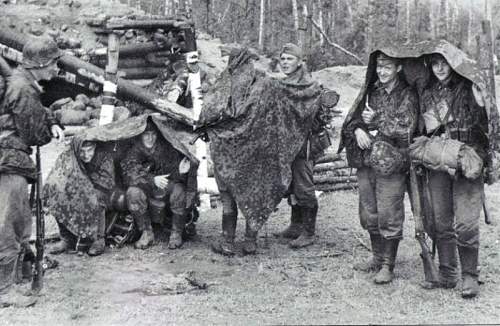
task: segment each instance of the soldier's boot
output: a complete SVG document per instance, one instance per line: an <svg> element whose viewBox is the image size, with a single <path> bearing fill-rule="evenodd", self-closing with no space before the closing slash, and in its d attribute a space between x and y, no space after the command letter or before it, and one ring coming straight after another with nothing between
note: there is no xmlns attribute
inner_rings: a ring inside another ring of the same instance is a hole
<svg viewBox="0 0 500 326"><path fill-rule="evenodd" d="M382 266L379 272L375 275L374 282L377 284L385 284L389 283L393 280L394 276L393 272L397 255L398 247L399 243L399 239L390 239L392 240L383 239L383 255Z"/></svg>
<svg viewBox="0 0 500 326"><path fill-rule="evenodd" d="M12 261L6 264L0 264L0 293L7 292L8 288L15 283L16 279L17 259L13 259Z"/></svg>
<svg viewBox="0 0 500 326"><path fill-rule="evenodd" d="M69 250L74 249L75 243L71 240L73 236L65 227L60 224L59 227L60 241L59 241L55 244L49 248L48 253L51 254L57 255L58 254L64 253Z"/></svg>
<svg viewBox="0 0 500 326"><path fill-rule="evenodd" d="M430 289L441 288L450 289L455 288L457 283L458 269L457 248L456 243L456 239L444 239L436 241L436 245L439 258L439 282L437 283L429 282L425 281L421 284L422 288L426 289Z"/></svg>
<svg viewBox="0 0 500 326"><path fill-rule="evenodd" d="M105 250L105 217L103 216L100 220L98 225L97 234L97 238L92 244L88 251L88 255L91 256L97 256L103 254Z"/></svg>
<svg viewBox="0 0 500 326"><path fill-rule="evenodd" d="M212 250L217 253L228 256L231 256L235 254L234 248L234 244L235 234L237 223L237 213L231 213L229 214L223 214L222 219L222 239L212 244Z"/></svg>
<svg viewBox="0 0 500 326"><path fill-rule="evenodd" d="M183 243L182 235L184 230L185 224L185 216L183 215L177 214L173 214L172 219L172 229L169 240L168 247L170 249L177 249L181 247L182 247Z"/></svg>
<svg viewBox="0 0 500 326"><path fill-rule="evenodd" d="M134 247L136 249L145 249L152 245L154 241L154 235L152 230L152 226L150 218L148 214L144 213L139 216L135 216L137 226L142 232L141 236L139 240L135 242Z"/></svg>
<svg viewBox="0 0 500 326"><path fill-rule="evenodd" d="M303 226L302 224L303 222L301 206L295 205L291 205L291 220L290 224L286 229L281 232L273 234L277 237L288 239L295 239L299 237L302 232Z"/></svg>
<svg viewBox="0 0 500 326"><path fill-rule="evenodd" d="M366 272L377 272L381 269L382 265L383 255L383 240L381 236L377 234L370 234L370 239L372 251L372 256L370 260L361 262L354 265L353 268L356 270Z"/></svg>
<svg viewBox="0 0 500 326"><path fill-rule="evenodd" d="M318 209L318 205L313 206L315 207L310 208L305 206L301 207L303 222L303 228L301 233L299 237L294 240L290 242L289 246L294 249L303 248L314 244L315 240L315 229Z"/></svg>
<svg viewBox="0 0 500 326"><path fill-rule="evenodd" d="M243 254L246 255L252 255L256 254L257 250L257 241L258 231L252 230L247 220L246 224L245 237L245 239L242 248Z"/></svg>
<svg viewBox="0 0 500 326"><path fill-rule="evenodd" d="M470 247L458 246L458 248L460 259L462 271L462 292L461 294L463 298L472 298L476 297L479 293L479 287L478 278L479 274L478 269L478 259L479 249Z"/></svg>

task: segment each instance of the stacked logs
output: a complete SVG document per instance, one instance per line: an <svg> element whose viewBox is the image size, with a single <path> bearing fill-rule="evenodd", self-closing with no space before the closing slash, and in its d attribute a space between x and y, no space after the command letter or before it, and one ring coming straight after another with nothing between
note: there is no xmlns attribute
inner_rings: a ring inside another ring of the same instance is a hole
<svg viewBox="0 0 500 326"><path fill-rule="evenodd" d="M358 187L356 174L356 170L348 167L347 162L344 155L332 153L328 153L316 160L314 168L314 181L317 191L322 191L329 192L333 191L355 189Z"/></svg>

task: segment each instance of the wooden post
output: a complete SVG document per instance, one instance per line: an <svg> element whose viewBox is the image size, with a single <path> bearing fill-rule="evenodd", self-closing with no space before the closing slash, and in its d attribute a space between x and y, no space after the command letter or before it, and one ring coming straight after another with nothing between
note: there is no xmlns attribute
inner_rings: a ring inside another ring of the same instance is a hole
<svg viewBox="0 0 500 326"><path fill-rule="evenodd" d="M114 104L116 99L117 85L117 76L118 68L120 39L117 33L111 32L108 36L108 63L105 69L105 81L103 87L103 97L99 123L99 125L105 125L113 121L114 109Z"/></svg>

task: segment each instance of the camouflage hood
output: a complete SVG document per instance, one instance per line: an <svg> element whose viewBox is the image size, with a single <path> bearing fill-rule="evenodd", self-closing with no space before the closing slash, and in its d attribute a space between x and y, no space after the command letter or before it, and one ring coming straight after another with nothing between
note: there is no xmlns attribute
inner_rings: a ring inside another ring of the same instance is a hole
<svg viewBox="0 0 500 326"><path fill-rule="evenodd" d="M498 163L497 158L500 154L496 154L499 150L498 146L499 132L499 115L495 99L489 88L488 80L485 72L480 67L475 60L470 59L463 51L445 40L431 40L408 45L402 45L398 44L383 46L371 53L369 59L366 75L365 82L347 115L342 128L341 139L339 147L339 153L344 149L347 136L345 132L347 126L357 114L364 109L367 92L377 79L376 70L376 59L378 54L382 52L389 56L402 59L403 68L402 75L411 86L416 88L417 92L421 95L422 90L428 82L431 75L430 69L426 64L426 59L428 55L435 53L442 54L455 72L475 84L479 87L485 100L486 111L488 115L488 135L490 142L490 149L488 167L489 183L496 181L498 177L496 174Z"/></svg>

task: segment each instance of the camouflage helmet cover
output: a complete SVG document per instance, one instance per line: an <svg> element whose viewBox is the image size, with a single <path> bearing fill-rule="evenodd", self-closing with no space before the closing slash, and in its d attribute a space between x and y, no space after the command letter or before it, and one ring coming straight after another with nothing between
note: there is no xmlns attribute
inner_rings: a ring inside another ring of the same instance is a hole
<svg viewBox="0 0 500 326"><path fill-rule="evenodd" d="M60 50L55 42L51 39L47 37L38 37L25 44L23 48L23 66L26 68L41 68L45 67L49 65L55 60L61 57L63 53Z"/></svg>

